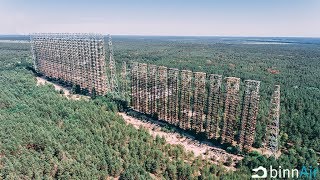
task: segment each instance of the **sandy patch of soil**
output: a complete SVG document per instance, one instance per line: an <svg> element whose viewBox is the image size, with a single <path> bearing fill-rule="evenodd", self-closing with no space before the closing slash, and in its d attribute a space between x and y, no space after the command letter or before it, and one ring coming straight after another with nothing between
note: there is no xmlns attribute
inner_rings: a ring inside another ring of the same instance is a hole
<svg viewBox="0 0 320 180"><path fill-rule="evenodd" d="M267 72L269 72L271 74L280 74L280 71L275 69L269 68L268 67Z"/></svg>
<svg viewBox="0 0 320 180"><path fill-rule="evenodd" d="M264 155L268 157L272 156L273 154L271 151L264 148L255 148L253 146L251 150L253 151L257 151L259 153ZM280 150L276 152L275 157L278 158L281 156L282 152Z"/></svg>
<svg viewBox="0 0 320 180"><path fill-rule="evenodd" d="M226 167L227 169L236 170L234 167L236 162L244 158L240 156L228 153L224 150L216 147L210 146L203 142L199 142L199 141L192 138L193 137L188 137L175 132L174 133L170 132L165 132L161 130L161 126L155 123L149 122L145 122L127 115L127 114L123 113L119 113L124 119L125 120L127 124L131 124L132 125L139 130L140 126L148 130L150 134L154 137L158 136L163 137L165 138L167 143L177 145L182 145L185 149L187 151L191 151L193 152L195 156L201 156L210 160L214 163L217 164L225 162L229 157L231 158L233 162L231 166L232 167Z"/></svg>
<svg viewBox="0 0 320 180"><path fill-rule="evenodd" d="M62 96L64 96L68 99L74 100L78 100L82 99L89 100L90 98L91 97L77 94L71 94L71 90L67 88L57 84L51 82L47 80L42 77L36 77L37 82L37 86L48 84L49 84L53 85L56 91L58 91L62 90L63 92Z"/></svg>

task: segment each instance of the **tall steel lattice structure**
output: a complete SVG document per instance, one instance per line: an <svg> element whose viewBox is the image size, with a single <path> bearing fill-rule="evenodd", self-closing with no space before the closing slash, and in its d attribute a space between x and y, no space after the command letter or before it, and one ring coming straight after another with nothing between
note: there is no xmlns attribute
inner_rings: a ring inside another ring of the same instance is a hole
<svg viewBox="0 0 320 180"><path fill-rule="evenodd" d="M122 95L125 99L126 101L127 99L127 95L128 87L127 83L128 85L127 76L127 66L125 61L123 61L121 71L121 77L122 81L121 82L121 91Z"/></svg>
<svg viewBox="0 0 320 180"><path fill-rule="evenodd" d="M208 112L206 122L206 134L209 139L213 138L216 139L218 135L220 118L219 113L219 111L221 107L221 85L222 77L221 75L211 74L209 77L209 91L207 103Z"/></svg>
<svg viewBox="0 0 320 180"><path fill-rule="evenodd" d="M108 44L109 46L109 63L110 79L110 91L113 92L117 93L118 91L118 83L116 71L116 64L115 64L113 48L111 35L109 34Z"/></svg>
<svg viewBox="0 0 320 180"><path fill-rule="evenodd" d="M157 85L157 66L155 65L150 65L148 66L149 72L148 83L149 101L149 106L148 111L149 109L149 114L154 115L156 112L157 114L157 92L158 94Z"/></svg>
<svg viewBox="0 0 320 180"><path fill-rule="evenodd" d="M202 132L203 128L204 110L206 94L206 73L200 72L195 72L194 75L194 88L195 86L194 93L194 107L192 119L192 129L194 129L196 133L198 133Z"/></svg>
<svg viewBox="0 0 320 180"><path fill-rule="evenodd" d="M237 117L237 111L239 103L239 93L240 79L235 77L227 77L226 79L227 87L226 85L226 90L225 105L224 103L225 108L223 122L224 120L223 127L221 137L223 143L228 143L233 144L234 140L234 133Z"/></svg>
<svg viewBox="0 0 320 180"><path fill-rule="evenodd" d="M166 120L167 114L167 67L161 66L159 67L158 68L158 89L157 87L158 93L158 111L159 119Z"/></svg>
<svg viewBox="0 0 320 180"><path fill-rule="evenodd" d="M148 93L147 85L148 81L147 70L147 64L141 63L139 63L139 68L138 72L139 76L138 77L139 81L138 85L139 97L138 95L139 103L139 108L140 112L147 113L148 113L148 96L147 91Z"/></svg>
<svg viewBox="0 0 320 180"><path fill-rule="evenodd" d="M185 130L190 129L190 107L191 107L190 103L192 92L192 72L187 70L182 70L181 73L181 91L180 106L180 110L179 127Z"/></svg>
<svg viewBox="0 0 320 180"><path fill-rule="evenodd" d="M134 109L138 111L139 109L139 97L138 99L139 94L139 90L138 83L139 85L138 73L139 67L137 62L133 62L131 65L131 96L131 105L133 108Z"/></svg>
<svg viewBox="0 0 320 180"><path fill-rule="evenodd" d="M273 88L275 89L271 99L267 126L266 133L266 137L265 148L271 151L274 156L278 150L278 144L279 126L280 106L280 87L281 86L277 85Z"/></svg>
<svg viewBox="0 0 320 180"><path fill-rule="evenodd" d="M183 70L179 71L178 69L161 66L150 65L134 62L131 66L131 98L133 110L152 115L158 115L158 118L182 129L195 131L196 133L205 132L208 139L218 139L220 133L222 143L238 144L241 149L246 149L250 150L254 142L256 122L258 111L260 81L248 80L245 81L246 90L245 88L242 104L241 121L238 121L240 78L232 77L226 77L226 84L225 97L223 100L222 91L222 75L212 74L209 75L209 80L207 82L206 73ZM275 120L275 114L280 112L271 107L270 118ZM270 133L274 132L275 121L267 126ZM239 138L235 143L235 132L239 133ZM267 143L274 144L273 138L269 138ZM272 104L275 104L276 99L274 96ZM223 109L224 110L222 123L221 121ZM220 127L223 122L222 130ZM237 123L241 122L241 126Z"/></svg>
<svg viewBox="0 0 320 180"><path fill-rule="evenodd" d="M73 85L79 85L81 89L87 89L91 94L94 89L98 95L102 95L106 93L108 89L108 83L105 66L105 52L103 35L99 34L32 34L30 37L35 69L46 76L49 77L62 80Z"/></svg>
<svg viewBox="0 0 320 180"><path fill-rule="evenodd" d="M167 116L168 121L172 124L177 125L179 124L178 114L179 106L178 102L179 90L179 84L178 86L179 78L179 70L174 68L169 68L168 71L168 114L167 112L168 118Z"/></svg>
<svg viewBox="0 0 320 180"><path fill-rule="evenodd" d="M258 112L259 99L260 99L259 93L260 85L260 81L248 80L246 80L245 83L246 88L244 94L243 102L242 103L241 124L240 135L238 144L239 144L240 149L244 148L245 149L250 149L254 141L255 136L256 120Z"/></svg>

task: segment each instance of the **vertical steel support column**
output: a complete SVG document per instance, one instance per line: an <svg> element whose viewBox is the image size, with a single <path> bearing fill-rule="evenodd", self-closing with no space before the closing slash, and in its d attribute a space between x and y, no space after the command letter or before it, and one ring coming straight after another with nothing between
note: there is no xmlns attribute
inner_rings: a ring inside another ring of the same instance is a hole
<svg viewBox="0 0 320 180"><path fill-rule="evenodd" d="M65 38L61 37L60 36L62 43L62 48L60 49L62 53L62 61L60 62L62 66L61 77L60 79L64 80L65 82L67 77L66 72L67 72L66 69L67 54L66 52L67 44L65 43L67 43Z"/></svg>
<svg viewBox="0 0 320 180"><path fill-rule="evenodd" d="M147 113L148 113L148 104L147 87L147 64L141 63L139 63L139 100L140 103L139 108L140 112Z"/></svg>
<svg viewBox="0 0 320 180"><path fill-rule="evenodd" d="M211 74L209 77L209 91L207 100L208 104L208 112L206 120L206 132L207 138L211 139L212 138L217 139L218 135L219 127L220 120L219 111L221 107L221 85L222 77L221 75Z"/></svg>
<svg viewBox="0 0 320 180"><path fill-rule="evenodd" d="M71 38L70 41L71 46L72 48L71 47L69 54L70 52L70 61L71 77L70 84L75 84L76 82L76 73L77 73L75 68L76 54L76 49L78 48L75 41L75 38Z"/></svg>
<svg viewBox="0 0 320 180"><path fill-rule="evenodd" d="M167 118L170 123L176 125L178 125L179 121L178 116L178 109L179 111L178 101L179 89L178 82L179 70L174 68L169 68L168 71L168 114L167 112L168 117Z"/></svg>
<svg viewBox="0 0 320 180"><path fill-rule="evenodd" d="M138 101L138 96L137 98L138 94L138 64L137 62L133 62L131 66L131 99L132 97L131 102L132 103L131 106L134 107L132 108L136 110L140 109L138 107L139 102Z"/></svg>
<svg viewBox="0 0 320 180"><path fill-rule="evenodd" d="M271 151L274 156L276 157L275 154L277 153L278 149L278 145L279 127L280 107L280 85L275 85L274 90L274 91L271 98L270 107L266 132L265 148Z"/></svg>
<svg viewBox="0 0 320 180"><path fill-rule="evenodd" d="M150 98L148 102L149 102L149 106L148 111L149 109L149 114L154 115L156 112L157 114L157 92L158 94L157 85L157 66L153 65L149 65L149 71L148 84L148 88L149 96Z"/></svg>
<svg viewBox="0 0 320 180"><path fill-rule="evenodd" d="M161 66L159 67L158 68L158 97L159 95L158 111L159 119L161 119L167 121L167 101L167 67Z"/></svg>
<svg viewBox="0 0 320 180"><path fill-rule="evenodd" d="M179 127L185 130L190 129L190 100L192 93L191 91L192 89L191 85L192 81L192 72L187 70L182 70L181 73L181 93L180 108L180 112Z"/></svg>
<svg viewBox="0 0 320 180"><path fill-rule="evenodd" d="M242 103L241 124L240 135L238 144L239 144L240 149L244 148L246 149L250 149L254 141L255 134L256 120L258 112L259 98L260 81L248 80L245 81L246 88L244 94L243 103Z"/></svg>
<svg viewBox="0 0 320 180"><path fill-rule="evenodd" d="M100 80L100 86L98 87L101 87L101 93L100 95L106 94L108 92L109 88L109 79L106 72L105 50L104 41L104 37L103 35L99 35L98 42L98 52L97 50L98 56L98 69Z"/></svg>
<svg viewBox="0 0 320 180"><path fill-rule="evenodd" d="M88 66L89 64L88 73L90 81L89 87L88 89L89 93L92 93L92 91L94 87L94 78L93 73L94 75L93 62L94 62L93 59L92 48L94 40L91 38L90 40L89 38L88 46L89 44L88 48L89 46L88 51L89 49L88 56Z"/></svg>
<svg viewBox="0 0 320 180"><path fill-rule="evenodd" d="M52 39L50 38L46 41L47 45L47 49L46 58L48 60L47 63L47 76L51 78L53 77L53 71L52 56L53 58L52 49Z"/></svg>
<svg viewBox="0 0 320 180"><path fill-rule="evenodd" d="M47 76L48 72L48 56L47 58L48 50L48 38L47 36L43 38L42 45L41 45L43 50L42 55L42 59L44 63L43 66L43 70L44 74L46 74Z"/></svg>
<svg viewBox="0 0 320 180"><path fill-rule="evenodd" d="M93 54L92 54L94 61L93 60L94 77L95 79L94 84L94 88L97 94L100 94L100 90L98 90L100 87L101 81L100 83L99 66L98 47L98 37L95 36L94 39L93 45L92 50L93 48Z"/></svg>
<svg viewBox="0 0 320 180"><path fill-rule="evenodd" d="M122 64L121 75L122 82L121 89L122 95L127 102L127 68L126 63L124 60Z"/></svg>
<svg viewBox="0 0 320 180"><path fill-rule="evenodd" d="M195 72L194 75L195 79L194 80L195 89L194 90L194 109L192 119L192 129L193 129L198 133L202 132L203 128L203 124L204 106L206 104L204 104L206 93L206 73L200 72Z"/></svg>
<svg viewBox="0 0 320 180"><path fill-rule="evenodd" d="M227 77L226 80L227 84L226 91L225 105L224 117L224 121L221 138L223 143L228 143L233 144L234 140L234 132L236 124L237 116L237 111L239 104L239 89L240 79L235 77Z"/></svg>
<svg viewBox="0 0 320 180"><path fill-rule="evenodd" d="M113 53L112 39L110 33L109 36L108 42L109 48L109 62L110 78L110 90L113 92L117 93L118 91L118 83L116 70L116 66L114 58L114 51Z"/></svg>
<svg viewBox="0 0 320 180"><path fill-rule="evenodd" d="M70 84L73 82L72 75L73 77L72 66L72 49L74 49L75 48L72 43L72 39L73 39L71 35L69 38L68 36L67 43L67 60L68 58L67 65L67 83Z"/></svg>

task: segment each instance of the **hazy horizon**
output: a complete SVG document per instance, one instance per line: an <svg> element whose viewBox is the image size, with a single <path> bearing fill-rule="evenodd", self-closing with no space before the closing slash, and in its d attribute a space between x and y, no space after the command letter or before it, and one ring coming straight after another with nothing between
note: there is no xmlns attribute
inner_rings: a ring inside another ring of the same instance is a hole
<svg viewBox="0 0 320 180"><path fill-rule="evenodd" d="M215 0L185 1L179 0L171 1L167 0L150 2L146 0L134 1L125 0L111 1L94 0L89 2L84 0L72 0L68 1L58 0L54 1L44 0L32 0L28 1L16 0L4 0L0 2L0 23L1 25L0 34L5 35L25 35L38 32L77 32L81 33L88 32L93 32L106 34L136 36L192 36L199 37L206 36L229 37L295 37L316 38L320 37L320 24L318 18L320 15L320 2L316 0L311 0L307 1L301 0L266 0L262 1L246 0L241 1L231 0L221 1Z"/></svg>
<svg viewBox="0 0 320 180"><path fill-rule="evenodd" d="M224 35L220 36L214 35L153 35L135 34L110 34L112 36L121 36L140 37L199 37L199 38L204 37L208 37L227 38L307 38L316 39L320 39L320 35L319 37L307 36L232 36ZM0 36L28 36L31 34L0 34ZM107 36L109 35L108 33L104 33L101 35ZM57 33L55 32L49 32L52 33ZM79 33L77 32L71 32L74 33ZM46 33L48 32L44 32L42 33ZM91 32L94 33L96 32ZM99 34L101 34L100 32Z"/></svg>

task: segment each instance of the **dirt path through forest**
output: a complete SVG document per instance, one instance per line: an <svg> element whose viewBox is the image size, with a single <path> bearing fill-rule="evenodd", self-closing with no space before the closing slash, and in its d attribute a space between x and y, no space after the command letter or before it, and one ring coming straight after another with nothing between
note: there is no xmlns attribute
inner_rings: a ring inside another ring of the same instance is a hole
<svg viewBox="0 0 320 180"><path fill-rule="evenodd" d="M62 89L63 93L64 94L60 94L62 95L68 98L68 99L77 100L83 99L87 99L87 100L91 98L88 96L81 95L77 94L71 94L70 92L71 90L67 88L57 84L49 81L42 77L36 77L37 82L37 86L42 85L49 84L53 85L56 91L61 91Z"/></svg>
<svg viewBox="0 0 320 180"><path fill-rule="evenodd" d="M143 128L147 129L152 136L155 137L158 135L165 138L167 143L177 145L179 144L183 146L187 151L191 151L193 152L195 156L202 156L203 158L207 158L211 160L213 163L218 164L221 162L225 162L229 156L232 160L233 160L232 167L225 167L228 169L235 170L234 165L235 167L235 163L242 159L243 157L228 153L224 150L216 147L210 146L204 143L202 143L189 137L181 135L181 134L174 132L165 132L161 130L161 126L155 123L149 122L145 122L127 115L127 114L123 113L119 113L124 119L125 120L127 124L132 124L135 128L139 129L141 125Z"/></svg>

